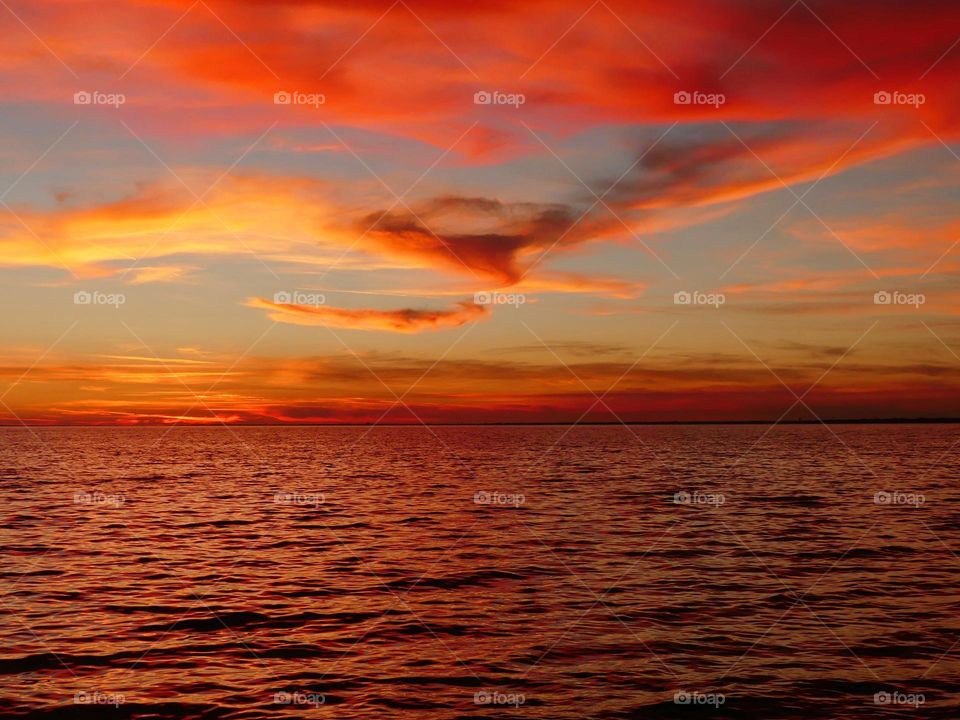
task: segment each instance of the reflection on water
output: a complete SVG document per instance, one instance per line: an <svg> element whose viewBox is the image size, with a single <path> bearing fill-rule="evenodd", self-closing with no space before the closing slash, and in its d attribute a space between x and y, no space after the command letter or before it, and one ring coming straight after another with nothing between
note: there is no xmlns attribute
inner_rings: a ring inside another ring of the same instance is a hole
<svg viewBox="0 0 960 720"><path fill-rule="evenodd" d="M2 716L181 718L388 718L957 717L960 664L960 543L957 426L526 427L58 429L0 429L0 474L4 496L0 701Z"/></svg>

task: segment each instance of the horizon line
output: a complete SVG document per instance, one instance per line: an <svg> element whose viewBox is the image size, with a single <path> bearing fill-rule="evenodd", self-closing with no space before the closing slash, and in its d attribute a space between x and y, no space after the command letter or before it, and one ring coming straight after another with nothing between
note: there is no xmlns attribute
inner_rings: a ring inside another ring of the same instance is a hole
<svg viewBox="0 0 960 720"><path fill-rule="evenodd" d="M562 426L692 426L715 425L820 425L865 424L869 425L896 424L960 424L960 417L928 418L876 418L769 420L688 420L666 421L601 421L579 422L553 421L441 422L310 422L245 423L209 422L202 418L203 424L186 421L171 423L130 424L116 423L32 423L6 424L0 421L0 429L67 428L170 428L179 426L192 428L277 427L457 427Z"/></svg>

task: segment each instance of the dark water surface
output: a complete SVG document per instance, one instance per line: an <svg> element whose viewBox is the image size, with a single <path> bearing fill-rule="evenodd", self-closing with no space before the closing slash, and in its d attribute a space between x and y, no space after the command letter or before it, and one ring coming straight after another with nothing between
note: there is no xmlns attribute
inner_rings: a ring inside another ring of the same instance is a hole
<svg viewBox="0 0 960 720"><path fill-rule="evenodd" d="M960 467L957 425L895 426L517 427L64 429L0 429L0 479L3 492L0 717L266 718L684 718L960 718Z"/></svg>

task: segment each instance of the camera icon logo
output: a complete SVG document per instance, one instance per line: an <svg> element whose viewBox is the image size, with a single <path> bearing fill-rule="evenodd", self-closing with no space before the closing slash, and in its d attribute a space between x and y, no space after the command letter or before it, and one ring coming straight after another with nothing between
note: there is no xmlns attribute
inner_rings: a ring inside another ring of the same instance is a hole
<svg viewBox="0 0 960 720"><path fill-rule="evenodd" d="M487 291L477 292L474 295L474 304L479 305L488 305L493 302L493 298L492 293Z"/></svg>
<svg viewBox="0 0 960 720"><path fill-rule="evenodd" d="M884 291L879 291L874 294L874 303L877 305L887 305L891 304L892 300L892 296L890 292Z"/></svg>
<svg viewBox="0 0 960 720"><path fill-rule="evenodd" d="M687 105L691 104L692 100L692 96L690 92L686 91L679 91L674 94L674 103L678 105Z"/></svg>
<svg viewBox="0 0 960 720"><path fill-rule="evenodd" d="M74 304L81 305L88 305L92 303L92 294L87 291L77 291L73 297Z"/></svg>
<svg viewBox="0 0 960 720"><path fill-rule="evenodd" d="M79 105L88 105L92 103L92 93L85 91L79 91L74 93L73 98L74 104Z"/></svg>
<svg viewBox="0 0 960 720"><path fill-rule="evenodd" d="M493 97L491 92L486 91L477 91L474 95L474 104L479 105L491 105Z"/></svg>
<svg viewBox="0 0 960 720"><path fill-rule="evenodd" d="M284 291L279 291L274 294L273 299L274 304L292 304L293 299L291 293Z"/></svg>
<svg viewBox="0 0 960 720"><path fill-rule="evenodd" d="M679 291L673 294L674 304L681 305L687 305L691 304L692 300L692 294L686 291Z"/></svg>
<svg viewBox="0 0 960 720"><path fill-rule="evenodd" d="M292 96L290 92L284 91L279 91L275 93L273 98L274 104L281 105L290 105L292 101Z"/></svg>
<svg viewBox="0 0 960 720"><path fill-rule="evenodd" d="M885 91L879 91L874 94L874 104L879 105L890 105L892 102L892 93Z"/></svg>

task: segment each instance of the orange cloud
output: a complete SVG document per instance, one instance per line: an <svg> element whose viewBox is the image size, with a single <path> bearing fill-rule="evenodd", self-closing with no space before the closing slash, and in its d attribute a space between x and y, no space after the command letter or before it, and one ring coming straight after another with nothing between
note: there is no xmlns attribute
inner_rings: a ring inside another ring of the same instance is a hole
<svg viewBox="0 0 960 720"><path fill-rule="evenodd" d="M441 359L372 352L365 353L362 362L348 353L295 358L251 357L239 362L227 354L198 372L172 358L159 362L150 357L89 358L64 365L48 358L34 368L24 362L0 364L0 377L12 383L26 374L27 380L13 388L4 400L18 416L30 422L150 424L230 422L249 424L288 422L373 422L387 411L387 422L419 422L386 387L369 381L371 369L389 388L414 388L403 401L426 422L545 421L573 421L597 402L584 384L598 394L611 393L586 416L591 421L670 420L776 419L795 399L751 354L733 342L725 352L661 347L636 364L645 347L550 344L565 359L563 365L541 345L505 348L486 359L445 357ZM957 388L954 358L922 327L905 339L901 329L880 327L848 355L848 340L838 345L757 343L757 351L782 379L799 393L821 381L806 400L821 417L944 416L954 413ZM0 421L17 424L15 416L0 412Z"/></svg>
<svg viewBox="0 0 960 720"><path fill-rule="evenodd" d="M396 310L352 309L333 307L325 305L309 306L277 303L261 298L250 298L246 306L264 309L273 321L302 325L317 325L359 330L383 331L403 333L414 333L430 330L438 330L458 327L489 315L489 308L466 301L458 303L456 309L444 310L401 309Z"/></svg>
<svg viewBox="0 0 960 720"><path fill-rule="evenodd" d="M898 213L875 214L869 217L844 217L827 219L828 228L816 221L806 221L792 225L789 232L799 239L808 242L835 242L834 233L848 246L863 252L901 251L901 255L921 265L925 262L930 263L947 251L960 236L960 222L952 218L944 220L931 211L925 212L911 210Z"/></svg>
<svg viewBox="0 0 960 720"><path fill-rule="evenodd" d="M234 255L254 253L264 258L299 252L316 254L316 218L325 214L321 182L279 177L265 179L247 177L226 179L200 203L188 193L162 185L143 186L122 199L83 207L62 207L46 212L27 206L16 207L17 217L9 217L0 226L0 264L11 266L39 265L66 268L83 278L122 274L127 266L133 268L128 279L134 283L170 281L180 278L192 268L181 264L160 265L149 261L177 254Z"/></svg>
<svg viewBox="0 0 960 720"><path fill-rule="evenodd" d="M83 278L119 276L132 284L182 281L199 267L172 260L157 262L174 255L254 255L268 264L324 269L331 265L375 269L424 268L468 277L478 290L515 284L521 280L532 290L594 292L622 297L633 296L640 285L613 278L547 271L540 262L541 254L555 255L606 236L621 225L611 216L599 217L562 204L510 203L491 198L440 196L412 204L411 209L371 212L346 223L324 183L306 178L258 175L233 177L222 181L200 204L183 192L160 186L142 187L126 198L88 207L62 207L45 213L26 206L17 209L25 225L12 218L0 228L0 263L12 266L40 265L66 268Z"/></svg>

